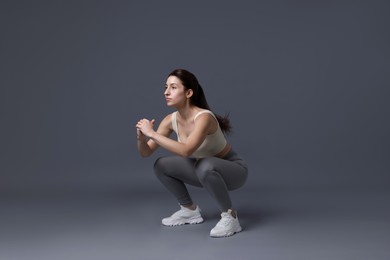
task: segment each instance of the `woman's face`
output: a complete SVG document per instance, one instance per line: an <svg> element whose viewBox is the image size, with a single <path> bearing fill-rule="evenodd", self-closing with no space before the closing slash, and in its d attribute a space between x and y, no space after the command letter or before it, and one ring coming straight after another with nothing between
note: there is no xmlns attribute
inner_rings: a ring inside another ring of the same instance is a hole
<svg viewBox="0 0 390 260"><path fill-rule="evenodd" d="M165 91L164 93L167 104L167 106L175 106L175 107L183 105L187 102L188 89L186 92L185 88L180 79L175 76L169 76L166 83L165 87Z"/></svg>

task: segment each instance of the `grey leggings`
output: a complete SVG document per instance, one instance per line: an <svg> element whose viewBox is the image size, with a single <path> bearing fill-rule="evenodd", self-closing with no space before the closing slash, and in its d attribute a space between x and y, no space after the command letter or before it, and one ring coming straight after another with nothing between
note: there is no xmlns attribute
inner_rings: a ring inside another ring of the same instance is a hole
<svg viewBox="0 0 390 260"><path fill-rule="evenodd" d="M162 183L176 198L180 205L187 206L193 203L185 184L187 184L199 187L204 187L216 201L220 210L224 213L233 206L228 191L237 189L245 183L248 173L247 166L244 160L232 150L223 158L209 157L197 159L193 158L186 158L178 156L173 156L161 157L156 160L154 167L155 174Z"/></svg>

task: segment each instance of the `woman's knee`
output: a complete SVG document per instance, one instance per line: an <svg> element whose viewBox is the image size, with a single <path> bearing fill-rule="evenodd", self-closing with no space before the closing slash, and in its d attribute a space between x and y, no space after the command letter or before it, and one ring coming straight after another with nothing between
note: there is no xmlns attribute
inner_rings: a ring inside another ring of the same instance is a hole
<svg viewBox="0 0 390 260"><path fill-rule="evenodd" d="M158 158L157 158L154 164L153 168L156 175L160 174L164 172L164 168L166 167L167 163L167 157L160 157Z"/></svg>
<svg viewBox="0 0 390 260"><path fill-rule="evenodd" d="M183 161L183 158L182 158L178 156L162 156L164 157L159 157L155 162L153 167L156 174L165 174L168 172L173 172L179 168L181 168L185 167L187 162Z"/></svg>

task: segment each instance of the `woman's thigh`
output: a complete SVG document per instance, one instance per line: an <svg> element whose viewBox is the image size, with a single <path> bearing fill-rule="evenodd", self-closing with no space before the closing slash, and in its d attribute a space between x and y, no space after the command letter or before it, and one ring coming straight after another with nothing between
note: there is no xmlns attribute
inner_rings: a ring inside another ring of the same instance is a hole
<svg viewBox="0 0 390 260"><path fill-rule="evenodd" d="M245 182L247 178L248 172L246 167L236 161L232 161L214 157L201 158L196 164L195 167L197 174L207 174L207 172L214 171L218 173L224 180L226 185L229 190L233 190L238 188L242 186Z"/></svg>
<svg viewBox="0 0 390 260"><path fill-rule="evenodd" d="M188 184L199 187L202 186L197 177L194 169L195 159L191 158L186 158L179 156L167 156L165 157L161 157L157 159L154 167L156 171L164 173L166 175L182 181Z"/></svg>

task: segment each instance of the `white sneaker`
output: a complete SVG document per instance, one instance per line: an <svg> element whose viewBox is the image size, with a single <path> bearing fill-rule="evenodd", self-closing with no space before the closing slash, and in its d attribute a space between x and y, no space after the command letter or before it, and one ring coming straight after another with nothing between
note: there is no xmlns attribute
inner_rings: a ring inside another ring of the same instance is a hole
<svg viewBox="0 0 390 260"><path fill-rule="evenodd" d="M238 218L236 213L236 218L233 217L231 213L233 212L230 208L227 212L223 212L221 215L221 219L216 225L210 232L210 236L213 237L225 237L230 236L241 231L242 229L239 223Z"/></svg>
<svg viewBox="0 0 390 260"><path fill-rule="evenodd" d="M195 224L202 223L203 219L200 213L201 211L199 207L197 206L195 210L192 210L187 208L180 205L181 209L176 212L169 217L162 219L162 224L166 226L174 226L188 224Z"/></svg>

